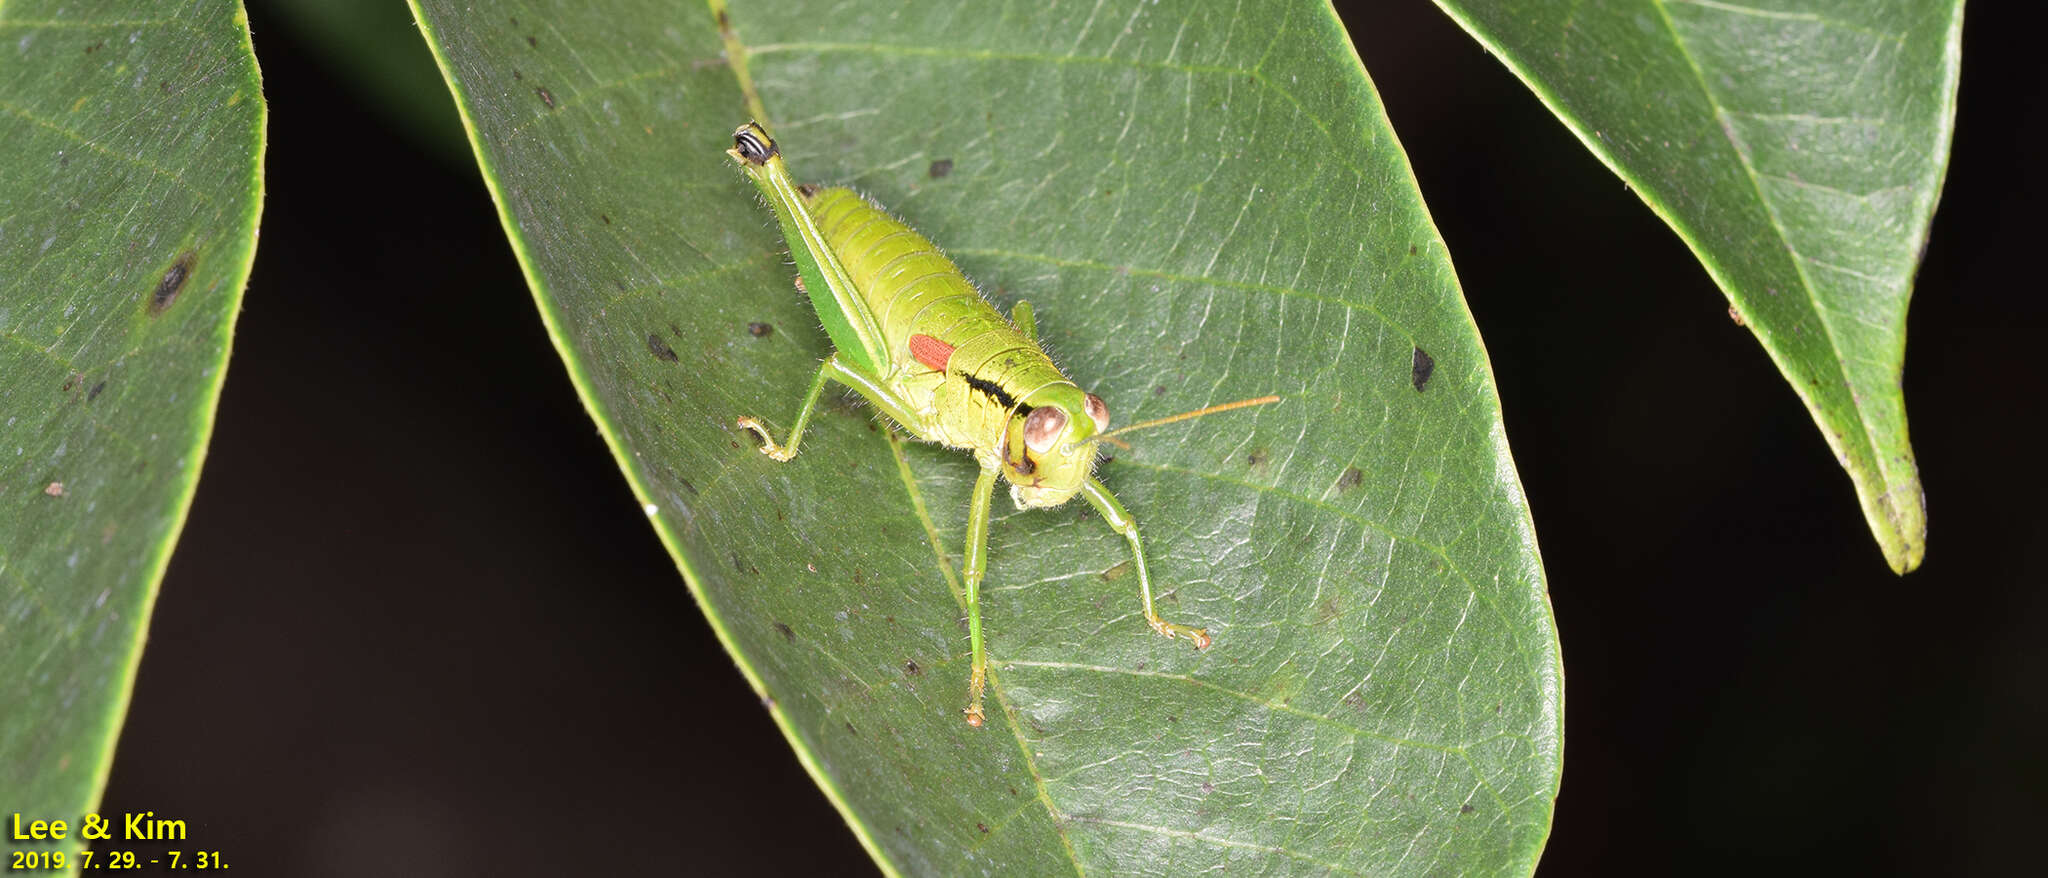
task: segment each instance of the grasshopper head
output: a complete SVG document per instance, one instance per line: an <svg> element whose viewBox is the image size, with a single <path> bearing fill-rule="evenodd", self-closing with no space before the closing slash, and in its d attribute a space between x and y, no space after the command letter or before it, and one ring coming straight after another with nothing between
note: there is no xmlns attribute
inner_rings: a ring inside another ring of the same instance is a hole
<svg viewBox="0 0 2048 878"><path fill-rule="evenodd" d="M1100 398L1070 385L1045 387L1027 398L1021 414L1011 419L1004 450L1003 474L1011 484L1011 497L1019 509L1059 506L1078 493L1091 474L1097 455L1097 436L1108 428L1108 409Z"/></svg>

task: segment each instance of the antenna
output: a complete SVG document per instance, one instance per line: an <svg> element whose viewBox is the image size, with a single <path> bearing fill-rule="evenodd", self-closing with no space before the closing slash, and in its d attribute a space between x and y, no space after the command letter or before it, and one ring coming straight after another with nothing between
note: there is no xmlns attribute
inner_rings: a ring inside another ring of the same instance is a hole
<svg viewBox="0 0 2048 878"><path fill-rule="evenodd" d="M1130 445L1114 438L1118 434L1174 423L1207 415L1243 408L1280 402L1282 398L1274 394L1210 406L1187 412L1130 424L1098 435L1095 439L1103 440L1124 449L1129 449Z"/></svg>

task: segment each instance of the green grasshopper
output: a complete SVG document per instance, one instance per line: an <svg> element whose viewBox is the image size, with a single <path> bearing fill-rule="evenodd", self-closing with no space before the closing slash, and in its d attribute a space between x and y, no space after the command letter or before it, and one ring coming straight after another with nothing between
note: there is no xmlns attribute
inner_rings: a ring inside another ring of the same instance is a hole
<svg viewBox="0 0 2048 878"><path fill-rule="evenodd" d="M991 498L999 475L1010 483L1011 498L1019 509L1057 507L1079 493L1131 547L1145 616L1152 629L1169 638L1186 638L1199 650L1211 644L1207 630L1165 621L1156 614L1141 536L1130 514L1093 474L1099 443L1120 433L1241 407L1277 402L1278 396L1249 399L1110 430L1107 405L1061 373L1037 343L1032 308L1020 300L1007 320L982 297L972 283L931 242L850 189L794 184L775 142L761 125L751 122L736 130L730 155L760 190L774 211L799 271L798 286L807 293L837 352L825 360L812 381L785 444L778 444L761 420L740 416L736 425L760 435L762 452L777 461L791 461L828 379L850 387L917 439L969 451L980 467L970 506L964 555L965 593L972 661L966 721L981 727L987 666L977 598L984 575Z"/></svg>

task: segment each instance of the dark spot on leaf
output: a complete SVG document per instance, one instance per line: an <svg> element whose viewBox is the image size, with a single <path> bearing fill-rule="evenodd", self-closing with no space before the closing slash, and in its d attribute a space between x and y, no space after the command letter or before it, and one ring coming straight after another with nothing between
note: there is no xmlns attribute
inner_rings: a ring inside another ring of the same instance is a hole
<svg viewBox="0 0 2048 878"><path fill-rule="evenodd" d="M550 110L555 109L556 105L555 101L549 90L544 87L536 87L535 92Z"/></svg>
<svg viewBox="0 0 2048 878"><path fill-rule="evenodd" d="M748 333L757 338L764 338L770 336L773 332L773 328L771 324L763 322L751 322L747 326Z"/></svg>
<svg viewBox="0 0 2048 878"><path fill-rule="evenodd" d="M929 177L933 179L944 178L950 174L955 162L949 158L932 161L928 170Z"/></svg>
<svg viewBox="0 0 2048 878"><path fill-rule="evenodd" d="M66 378L60 387L60 392L68 393L82 381L83 376L77 373L71 373Z"/></svg>
<svg viewBox="0 0 2048 878"><path fill-rule="evenodd" d="M519 26L519 20L515 17L511 17L509 20L511 24L515 28Z"/></svg>
<svg viewBox="0 0 2048 878"><path fill-rule="evenodd" d="M1169 715L1166 717L1168 722L1173 723L1177 723L1180 719L1174 715Z"/></svg>
<svg viewBox="0 0 2048 878"><path fill-rule="evenodd" d="M523 75L516 68L512 70L512 74L515 80L523 80Z"/></svg>
<svg viewBox="0 0 2048 878"><path fill-rule="evenodd" d="M854 569L852 576L852 582L857 585L864 583L864 573L858 569Z"/></svg>
<svg viewBox="0 0 2048 878"><path fill-rule="evenodd" d="M104 46L104 40L100 40L85 48L84 53L87 54L92 54Z"/></svg>
<svg viewBox="0 0 2048 878"><path fill-rule="evenodd" d="M727 10L722 8L717 11L716 17L718 25L722 30L730 28Z"/></svg>
<svg viewBox="0 0 2048 878"><path fill-rule="evenodd" d="M799 184L798 189L800 195L807 199L814 197L822 188L820 185L812 183Z"/></svg>
<svg viewBox="0 0 2048 878"><path fill-rule="evenodd" d="M1247 455L1246 461L1248 465L1255 468L1263 465L1269 458L1269 452L1265 449L1257 449Z"/></svg>
<svg viewBox="0 0 2048 878"><path fill-rule="evenodd" d="M1199 787L1202 793L1207 794L1213 793L1215 789L1214 785L1209 782L1203 782Z"/></svg>
<svg viewBox="0 0 2048 878"><path fill-rule="evenodd" d="M160 315L174 303L191 274L195 257L194 253L188 251L180 256L164 274L150 296L148 309L151 316Z"/></svg>
<svg viewBox="0 0 2048 878"><path fill-rule="evenodd" d="M779 621L773 623L773 628L784 637L785 641L794 643L794 634L793 629L788 625Z"/></svg>
<svg viewBox="0 0 2048 878"><path fill-rule="evenodd" d="M1129 573L1133 562L1126 560L1112 567L1100 574L1101 579L1106 582L1113 582L1123 577Z"/></svg>
<svg viewBox="0 0 2048 878"><path fill-rule="evenodd" d="M682 487L692 496L697 496L698 492L687 478L679 478L678 480Z"/></svg>
<svg viewBox="0 0 2048 878"><path fill-rule="evenodd" d="M1346 469L1337 481L1336 486L1339 491L1347 491L1356 487L1362 483L1363 475L1362 471L1354 466Z"/></svg>
<svg viewBox="0 0 2048 878"><path fill-rule="evenodd" d="M730 558L735 567L736 571L743 574L759 574L758 569L745 561L736 551L731 551Z"/></svg>
<svg viewBox="0 0 2048 878"><path fill-rule="evenodd" d="M904 672L908 675L917 676L922 674L922 670L918 664L913 660L908 660L904 666Z"/></svg>
<svg viewBox="0 0 2048 878"><path fill-rule="evenodd" d="M93 400L105 389L107 382L103 380L94 385L88 392L87 397L88 402Z"/></svg>
<svg viewBox="0 0 2048 878"><path fill-rule="evenodd" d="M1435 366L1435 360L1420 347L1415 347L1412 354L1411 375L1413 387L1418 392L1423 392Z"/></svg>
<svg viewBox="0 0 2048 878"><path fill-rule="evenodd" d="M1415 245L1411 245L1408 250L1409 255L1413 256L1417 254L1417 248Z"/></svg>
<svg viewBox="0 0 2048 878"><path fill-rule="evenodd" d="M606 225L610 225L611 221L607 214L600 214L601 221Z"/></svg>
<svg viewBox="0 0 2048 878"><path fill-rule="evenodd" d="M1164 395L1168 389L1166 385L1161 384L1154 387L1153 392L1155 396Z"/></svg>
<svg viewBox="0 0 2048 878"><path fill-rule="evenodd" d="M676 354L658 334L650 333L647 337L647 344L650 351L656 358L665 362L677 362L678 358Z"/></svg>
<svg viewBox="0 0 2048 878"><path fill-rule="evenodd" d="M976 827L983 834L988 834L990 831L989 827L984 823L977 822Z"/></svg>
<svg viewBox="0 0 2048 878"><path fill-rule="evenodd" d="M1365 701L1358 692L1354 691L1343 697L1342 703L1354 709L1361 710L1365 710Z"/></svg>
<svg viewBox="0 0 2048 878"><path fill-rule="evenodd" d="M1018 795L1018 790L1014 787L1008 787L1007 790L1008 794L1014 797Z"/></svg>
<svg viewBox="0 0 2048 878"><path fill-rule="evenodd" d="M529 44L530 48L533 48L537 49L537 38L533 35L527 35L526 40Z"/></svg>
<svg viewBox="0 0 2048 878"><path fill-rule="evenodd" d="M1459 811L1461 815L1468 815L1474 812L1476 808L1468 803L1461 805Z"/></svg>
<svg viewBox="0 0 2048 878"><path fill-rule="evenodd" d="M849 722L845 722L843 725L846 731L851 734L858 735L858 731L853 724Z"/></svg>

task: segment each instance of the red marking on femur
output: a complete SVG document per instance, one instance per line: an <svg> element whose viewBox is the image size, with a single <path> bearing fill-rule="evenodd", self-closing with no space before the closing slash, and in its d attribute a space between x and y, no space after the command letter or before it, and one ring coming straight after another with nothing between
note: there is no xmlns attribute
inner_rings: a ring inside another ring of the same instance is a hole
<svg viewBox="0 0 2048 878"><path fill-rule="evenodd" d="M930 336L918 334L909 338L909 349L914 359L927 367L936 371L945 371L949 359L957 348Z"/></svg>

